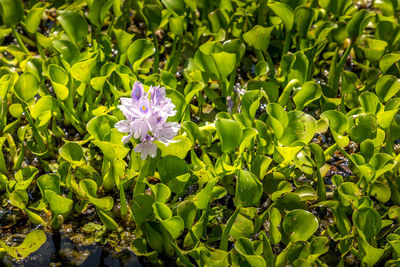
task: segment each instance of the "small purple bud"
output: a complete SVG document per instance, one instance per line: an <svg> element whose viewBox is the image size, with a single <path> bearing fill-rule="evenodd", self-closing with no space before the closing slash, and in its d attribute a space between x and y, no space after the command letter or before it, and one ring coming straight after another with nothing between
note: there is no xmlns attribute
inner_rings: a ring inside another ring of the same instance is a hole
<svg viewBox="0 0 400 267"><path fill-rule="evenodd" d="M134 83L133 88L131 94L133 100L138 101L144 94L144 89L142 83L141 83L137 81L137 82Z"/></svg>

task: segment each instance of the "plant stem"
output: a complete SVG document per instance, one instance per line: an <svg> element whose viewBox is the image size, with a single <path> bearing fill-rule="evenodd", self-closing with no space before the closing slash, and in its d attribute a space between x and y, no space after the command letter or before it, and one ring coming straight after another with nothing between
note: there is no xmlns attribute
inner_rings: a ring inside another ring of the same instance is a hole
<svg viewBox="0 0 400 267"><path fill-rule="evenodd" d="M288 53L290 47L292 32L292 30L290 30L290 31L286 29L285 41L282 53L282 54L281 58L282 57Z"/></svg>
<svg viewBox="0 0 400 267"><path fill-rule="evenodd" d="M178 64L179 66L179 61L182 50L183 43L183 39L181 36L178 41L178 44L177 53L174 57L173 63L170 70L170 73L175 74L177 72Z"/></svg>
<svg viewBox="0 0 400 267"><path fill-rule="evenodd" d="M158 73L159 71L159 48L157 38L157 37L153 32L153 40L155 49L154 62L153 69L153 73Z"/></svg>
<svg viewBox="0 0 400 267"><path fill-rule="evenodd" d="M84 135L85 131L83 129L80 124L80 122L77 118L64 104L61 100L57 98L57 101L59 105L64 112L70 120L72 124L78 131L81 135Z"/></svg>
<svg viewBox="0 0 400 267"><path fill-rule="evenodd" d="M32 132L37 143L41 152L45 152L46 150L46 145L44 142L42 137L39 133L33 121L31 116L26 107L26 103L22 103L22 107L26 117L32 129Z"/></svg>
<svg viewBox="0 0 400 267"><path fill-rule="evenodd" d="M145 188L146 185L144 181L146 176L145 177L145 172L148 166L147 165L149 164L149 160L148 159L143 162L137 178L136 179L134 188L134 192L133 196L135 196L144 192Z"/></svg>
<svg viewBox="0 0 400 267"><path fill-rule="evenodd" d="M281 95L278 100L278 104L279 104L283 107L284 107L288 104L290 96L291 91L292 91L295 86L300 85L300 82L296 79L292 79L287 85L284 89Z"/></svg>
<svg viewBox="0 0 400 267"><path fill-rule="evenodd" d="M353 43L351 43L346 50L340 60L338 64L335 66L334 71L333 76L330 81L329 85L336 93L338 90L339 86L340 74L341 74L345 63L350 52L353 47ZM336 57L339 50L337 49Z"/></svg>
<svg viewBox="0 0 400 267"><path fill-rule="evenodd" d="M220 239L219 249L226 251L227 251L228 245L228 240L231 229L235 220L239 213L240 209L240 207L237 207L235 211L231 217L230 217L222 234L221 241Z"/></svg>
<svg viewBox="0 0 400 267"><path fill-rule="evenodd" d="M22 41L19 34L16 30L15 26L12 27L12 32L16 39L18 44L22 50L26 53L30 53L29 51Z"/></svg>

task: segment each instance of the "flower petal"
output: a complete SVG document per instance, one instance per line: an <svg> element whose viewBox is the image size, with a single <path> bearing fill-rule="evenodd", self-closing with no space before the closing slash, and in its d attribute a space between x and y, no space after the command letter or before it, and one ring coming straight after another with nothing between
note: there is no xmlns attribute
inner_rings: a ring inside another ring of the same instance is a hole
<svg viewBox="0 0 400 267"><path fill-rule="evenodd" d="M123 121L118 121L114 126L118 131L123 133L127 133L131 132L131 128L130 121L128 120L121 120Z"/></svg>

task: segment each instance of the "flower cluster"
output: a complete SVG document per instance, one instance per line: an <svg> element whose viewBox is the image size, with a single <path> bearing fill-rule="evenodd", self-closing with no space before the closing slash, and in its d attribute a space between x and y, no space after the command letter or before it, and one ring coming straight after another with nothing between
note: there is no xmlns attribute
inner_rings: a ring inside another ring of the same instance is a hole
<svg viewBox="0 0 400 267"><path fill-rule="evenodd" d="M140 153L143 160L149 155L154 158L157 153L157 147L154 141L156 140L167 145L172 142L173 137L176 136L180 128L179 124L175 122L167 122L168 117L176 115L175 107L170 98L166 97L165 87L151 86L147 94L140 82L135 82L131 94L131 98L120 98L121 103L118 107L123 113L126 119L116 123L114 128L123 133L130 133L121 140L125 144L133 137L142 141L134 149L135 152Z"/></svg>

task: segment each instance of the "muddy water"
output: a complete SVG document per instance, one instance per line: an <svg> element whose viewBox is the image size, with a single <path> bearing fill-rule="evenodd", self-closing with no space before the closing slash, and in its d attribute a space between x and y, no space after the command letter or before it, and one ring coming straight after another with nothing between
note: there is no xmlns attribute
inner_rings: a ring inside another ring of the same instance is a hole
<svg viewBox="0 0 400 267"><path fill-rule="evenodd" d="M61 237L59 235L47 233L47 240L38 251L33 253L23 260L17 262L12 258L7 255L0 261L0 266L22 266L26 267L63 266L72 266L91 267L100 266L117 267L121 266L136 267L146 266L148 264L142 264L137 256L129 250L124 250L118 253L112 252L108 249L99 245L83 245L74 243L71 239L67 238Z"/></svg>

